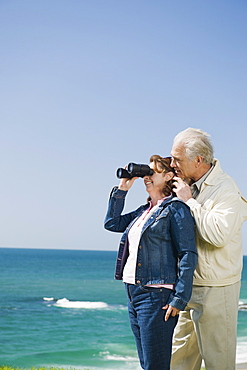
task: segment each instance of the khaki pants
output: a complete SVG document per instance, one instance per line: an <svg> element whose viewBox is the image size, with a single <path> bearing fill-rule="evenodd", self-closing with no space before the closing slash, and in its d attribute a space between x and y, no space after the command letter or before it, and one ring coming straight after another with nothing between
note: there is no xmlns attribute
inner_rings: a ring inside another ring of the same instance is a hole
<svg viewBox="0 0 247 370"><path fill-rule="evenodd" d="M240 282L232 285L221 287L211 287L193 286L192 296L190 301L185 310L180 312L178 324L176 326L173 338L173 350L171 366L171 370L200 370L203 358L207 370L235 370L236 344L236 337L238 308L240 288Z"/></svg>

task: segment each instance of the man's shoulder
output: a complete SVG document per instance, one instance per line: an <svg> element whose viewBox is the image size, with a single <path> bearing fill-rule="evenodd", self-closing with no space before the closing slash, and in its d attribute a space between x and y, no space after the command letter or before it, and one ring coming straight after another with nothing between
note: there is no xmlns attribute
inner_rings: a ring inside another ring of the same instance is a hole
<svg viewBox="0 0 247 370"><path fill-rule="evenodd" d="M209 175L205 181L206 184L211 185L219 185L219 183L222 187L223 185L227 187L231 186L233 187L237 187L237 185L235 181L232 177L222 170L219 160L215 159L213 164L214 166L213 170L212 171Z"/></svg>
<svg viewBox="0 0 247 370"><path fill-rule="evenodd" d="M208 196L213 196L213 194L218 197L218 196L222 197L222 195L224 195L230 199L230 198L235 197L242 198L246 203L246 201L239 188L236 182L232 177L222 170L222 169L218 160L217 159L214 168L204 183L203 189L205 192L204 194L208 193Z"/></svg>

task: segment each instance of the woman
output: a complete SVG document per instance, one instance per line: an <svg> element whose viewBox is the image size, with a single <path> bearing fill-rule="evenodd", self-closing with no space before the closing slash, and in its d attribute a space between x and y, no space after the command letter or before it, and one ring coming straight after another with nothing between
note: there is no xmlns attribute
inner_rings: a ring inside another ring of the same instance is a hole
<svg viewBox="0 0 247 370"><path fill-rule="evenodd" d="M137 177L130 179L121 179L118 187L113 188L110 197L108 209L105 221L105 228L110 231L123 232L117 260L115 279L123 279L129 300L128 307L131 327L135 337L141 367L146 370L166 370L170 369L171 352L173 331L177 322L179 311L184 309L191 295L193 274L197 261L197 255L194 232L194 222L188 206L172 194L172 180L174 173L170 165L171 159L153 155L150 159L150 166L154 171L153 175L144 177L144 184L149 195L148 203L129 213L122 215L126 194L133 184Z"/></svg>

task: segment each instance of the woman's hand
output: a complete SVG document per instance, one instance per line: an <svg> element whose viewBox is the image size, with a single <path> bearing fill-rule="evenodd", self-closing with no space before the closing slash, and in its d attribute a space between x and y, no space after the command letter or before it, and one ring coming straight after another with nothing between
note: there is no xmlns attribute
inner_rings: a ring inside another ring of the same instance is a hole
<svg viewBox="0 0 247 370"><path fill-rule="evenodd" d="M120 181L120 183L118 187L121 190L128 191L132 186L134 182L138 177L134 177L130 179L122 178Z"/></svg>
<svg viewBox="0 0 247 370"><path fill-rule="evenodd" d="M118 187L120 190L127 191L131 188L134 182L138 177L134 177L130 179L126 178L122 178L120 179L120 183ZM127 169L127 166L125 166L124 169Z"/></svg>
<svg viewBox="0 0 247 370"><path fill-rule="evenodd" d="M167 304L168 305L166 305L163 307L161 308L168 311L166 312L165 316L165 320L166 322L169 318L171 314L173 317L177 315L179 315L180 310L174 307Z"/></svg>

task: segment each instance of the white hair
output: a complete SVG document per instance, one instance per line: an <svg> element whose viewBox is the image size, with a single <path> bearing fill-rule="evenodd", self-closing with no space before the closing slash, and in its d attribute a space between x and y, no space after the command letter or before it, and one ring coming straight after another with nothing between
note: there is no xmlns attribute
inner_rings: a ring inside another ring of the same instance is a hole
<svg viewBox="0 0 247 370"><path fill-rule="evenodd" d="M176 135L174 139L174 144L179 142L184 145L186 152L187 158L191 161L197 157L197 156L201 156L205 164L212 164L214 156L214 152L212 144L210 139L210 135L203 131L199 129L191 128L187 128L186 130L182 131Z"/></svg>

